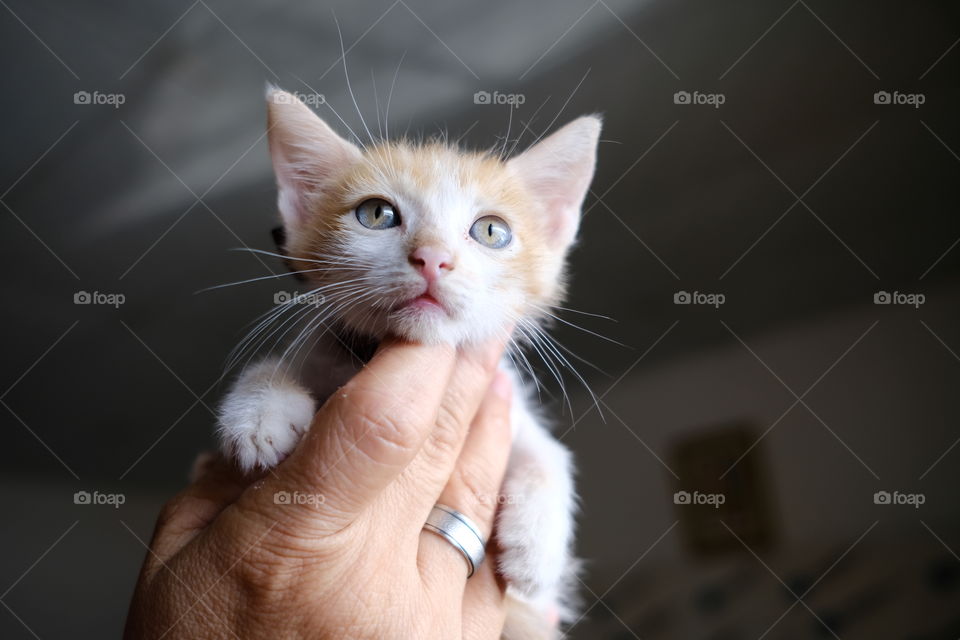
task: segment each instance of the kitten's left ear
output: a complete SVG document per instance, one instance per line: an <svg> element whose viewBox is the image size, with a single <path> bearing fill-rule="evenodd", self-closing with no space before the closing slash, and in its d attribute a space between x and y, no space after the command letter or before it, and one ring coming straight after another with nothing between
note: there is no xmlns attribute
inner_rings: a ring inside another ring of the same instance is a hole
<svg viewBox="0 0 960 640"><path fill-rule="evenodd" d="M594 173L601 120L599 116L584 116L573 121L509 161L507 165L517 172L535 198L541 201L548 216L546 225L552 247L561 250L566 249L573 241L579 226L581 207Z"/></svg>

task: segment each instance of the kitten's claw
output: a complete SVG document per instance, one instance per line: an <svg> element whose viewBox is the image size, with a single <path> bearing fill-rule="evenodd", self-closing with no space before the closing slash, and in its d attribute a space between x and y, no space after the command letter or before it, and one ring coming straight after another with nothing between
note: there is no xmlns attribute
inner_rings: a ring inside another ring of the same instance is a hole
<svg viewBox="0 0 960 640"><path fill-rule="evenodd" d="M232 425L224 442L227 452L243 470L248 471L257 468L271 468L283 461L294 449L308 429L314 413L314 404L310 395L273 392L269 398L265 398L258 410L254 409L243 419L243 423ZM222 423L222 428L227 431L226 427Z"/></svg>

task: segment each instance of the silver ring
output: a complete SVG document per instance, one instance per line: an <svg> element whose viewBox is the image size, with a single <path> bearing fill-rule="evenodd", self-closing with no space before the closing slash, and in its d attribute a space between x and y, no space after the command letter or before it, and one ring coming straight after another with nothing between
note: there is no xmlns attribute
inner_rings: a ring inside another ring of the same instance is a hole
<svg viewBox="0 0 960 640"><path fill-rule="evenodd" d="M432 509L423 528L441 536L462 553L467 562L469 571L467 578L471 577L484 560L485 554L485 543L479 529L473 521L463 514L445 505L436 504Z"/></svg>

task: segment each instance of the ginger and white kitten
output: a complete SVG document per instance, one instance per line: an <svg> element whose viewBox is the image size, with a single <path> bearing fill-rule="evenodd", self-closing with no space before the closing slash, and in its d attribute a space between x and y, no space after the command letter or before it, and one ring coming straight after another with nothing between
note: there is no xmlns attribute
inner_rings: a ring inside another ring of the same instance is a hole
<svg viewBox="0 0 960 640"><path fill-rule="evenodd" d="M279 208L285 231L284 251L288 261L325 299L309 322L309 354L295 365L276 357L245 368L221 405L219 427L223 448L244 470L272 467L289 454L309 427L317 407L362 366L344 344L343 334L377 340L389 334L424 343L475 344L517 325L516 337L543 319L564 293L565 257L578 229L582 203L593 176L601 120L594 116L580 117L512 159L504 160L495 154L466 152L442 143L385 142L361 149L342 138L294 96L273 88L268 90L269 145L277 179ZM521 378L505 359L515 387L512 415L513 445L496 526L499 567L519 605L512 607L504 637L551 637L556 620L568 621L573 614L570 602L577 566L572 554L575 498L570 452L551 436ZM299 349L307 342L301 331Z"/></svg>

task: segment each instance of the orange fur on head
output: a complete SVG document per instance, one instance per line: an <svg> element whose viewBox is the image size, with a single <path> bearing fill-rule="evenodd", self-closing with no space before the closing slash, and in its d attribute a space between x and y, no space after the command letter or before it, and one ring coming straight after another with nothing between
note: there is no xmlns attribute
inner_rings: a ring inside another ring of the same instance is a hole
<svg viewBox="0 0 960 640"><path fill-rule="evenodd" d="M268 95L271 152L277 174L280 208L286 229L286 251L293 265L317 287L329 292L338 317L352 330L380 337L390 332L415 341L457 343L480 340L514 325L537 320L562 297L565 287L564 267L566 254L575 236L583 198L592 176L600 123L596 117L582 117L514 158L506 161L491 153L469 152L441 143L382 142L362 150L338 136L295 97L273 89ZM424 293L424 278L413 265L410 255L423 246L448 257L440 279L429 280L427 292L439 303L440 311L411 312L405 303ZM400 218L396 227L374 230L358 222L356 207L372 198L387 201ZM503 248L489 248L471 237L471 226L484 216L496 216L508 226L513 238Z"/></svg>

